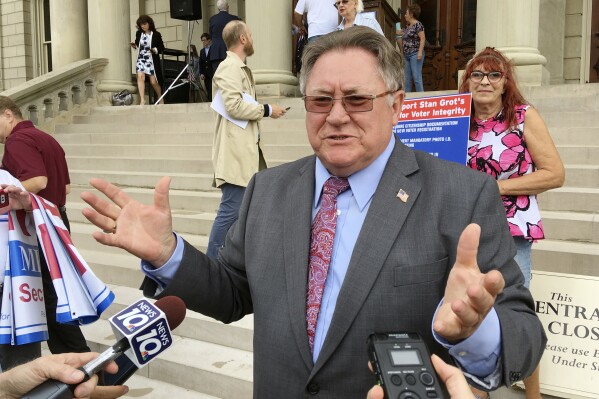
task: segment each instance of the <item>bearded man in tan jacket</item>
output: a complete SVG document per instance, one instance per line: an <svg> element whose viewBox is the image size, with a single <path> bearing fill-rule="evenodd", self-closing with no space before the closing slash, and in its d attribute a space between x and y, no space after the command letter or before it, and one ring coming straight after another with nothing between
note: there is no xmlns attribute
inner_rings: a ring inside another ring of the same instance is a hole
<svg viewBox="0 0 599 399"><path fill-rule="evenodd" d="M228 118L217 112L212 157L214 172L213 186L221 189L222 193L221 202L211 232L206 255L216 259L231 225L237 220L239 208L247 185L251 177L258 171L267 168L260 146L260 129L259 122L263 117L280 118L287 110L275 104L261 104L256 101L256 93L254 80L251 70L245 63L246 59L254 53L252 34L248 26L242 21L231 21L224 28L223 37L228 49L226 58L215 72L212 83L215 102L222 102ZM243 128L234 123L230 119L248 121L247 125Z"/></svg>

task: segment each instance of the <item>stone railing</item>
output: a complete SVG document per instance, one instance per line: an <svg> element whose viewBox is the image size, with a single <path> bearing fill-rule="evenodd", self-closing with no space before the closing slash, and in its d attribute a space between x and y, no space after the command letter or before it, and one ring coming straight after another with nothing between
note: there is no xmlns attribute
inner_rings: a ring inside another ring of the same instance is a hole
<svg viewBox="0 0 599 399"><path fill-rule="evenodd" d="M42 129L50 133L54 131L54 126L57 121L62 121L69 118L72 113L79 111L85 112L85 108L97 104L98 93L96 87L98 80L98 76L108 64L108 59L101 58L97 59L88 59L75 62L33 79L0 93L0 95L9 97L19 105L24 118L30 120Z"/></svg>

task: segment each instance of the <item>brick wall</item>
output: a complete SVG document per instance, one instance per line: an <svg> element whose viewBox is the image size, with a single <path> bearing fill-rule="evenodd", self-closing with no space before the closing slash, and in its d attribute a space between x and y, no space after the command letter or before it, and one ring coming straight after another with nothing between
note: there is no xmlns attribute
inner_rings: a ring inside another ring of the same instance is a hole
<svg viewBox="0 0 599 399"><path fill-rule="evenodd" d="M30 2L26 0L0 0L0 36L1 40L0 47L0 90L6 90L24 82L33 77L33 73L31 15Z"/></svg>

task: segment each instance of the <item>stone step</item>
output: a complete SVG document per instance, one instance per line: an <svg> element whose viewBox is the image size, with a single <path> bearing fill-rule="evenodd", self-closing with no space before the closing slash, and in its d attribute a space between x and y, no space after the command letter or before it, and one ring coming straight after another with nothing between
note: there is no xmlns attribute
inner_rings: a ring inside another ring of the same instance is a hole
<svg viewBox="0 0 599 399"><path fill-rule="evenodd" d="M179 233L185 233L195 235L201 235L208 236L210 233L211 227L216 216L216 212L197 212L178 209L172 209L173 229ZM83 215L81 211L84 207L88 207L88 205L82 201L69 201L67 205L69 219L71 222L88 223L87 219Z"/></svg>
<svg viewBox="0 0 599 399"><path fill-rule="evenodd" d="M599 244L599 215L591 213L568 212L548 211L542 211L541 214L546 237L551 239L565 241L585 242Z"/></svg>
<svg viewBox="0 0 599 399"><path fill-rule="evenodd" d="M552 272L573 274L599 277L599 248L599 244L545 239L533 244L532 257L532 261L533 269Z"/></svg>
<svg viewBox="0 0 599 399"><path fill-rule="evenodd" d="M140 259L118 248L104 246L94 241L95 246L93 247L80 239L80 234L72 229L75 246L98 278L108 285L127 287L133 289L138 289L143 279L143 273L141 272Z"/></svg>
<svg viewBox="0 0 599 399"><path fill-rule="evenodd" d="M133 113L138 114L151 114L162 115L175 114L184 115L208 112L214 113L210 103L184 103L180 104L170 104L166 107L142 106L120 107L106 107L98 106L90 108L89 115L102 115L106 114L115 115L129 114ZM286 114L287 118L296 114L305 115L304 104L302 99L298 97L285 97L283 98L258 98L260 103L278 104L283 107L290 107Z"/></svg>
<svg viewBox="0 0 599 399"><path fill-rule="evenodd" d="M522 86L520 89L525 98L535 100L542 98L557 98L564 99L577 98L583 96L599 95L599 83L587 83L585 84L560 84L537 86Z"/></svg>
<svg viewBox="0 0 599 399"><path fill-rule="evenodd" d="M570 111L596 111L599 107L599 103L598 99L599 93L597 93L595 88L595 91L589 91L585 93L575 93L571 92L566 95L562 92L562 96L556 95L545 95L529 99L530 103L541 112L542 115L559 112Z"/></svg>
<svg viewBox="0 0 599 399"><path fill-rule="evenodd" d="M543 115L552 112L575 111L587 110L588 111L595 111L599 109L598 94L592 95L583 95L579 97L568 96L567 98L559 97L537 98L533 100L529 100L535 108L537 108Z"/></svg>
<svg viewBox="0 0 599 399"><path fill-rule="evenodd" d="M594 126L580 127L553 127L551 124L550 133L556 146L568 145L583 146L599 146L599 127L597 127L598 122L594 121Z"/></svg>
<svg viewBox="0 0 599 399"><path fill-rule="evenodd" d="M585 84L583 85L560 85L538 86L522 86L520 89L523 95L529 102L542 111L584 110L595 110L599 109L599 84Z"/></svg>
<svg viewBox="0 0 599 399"><path fill-rule="evenodd" d="M108 115L100 117L107 119L106 123L57 124L55 130L55 134L74 133L136 133L145 135L190 132L214 132L215 124L212 120L198 122L188 121L183 114L178 122L166 123L148 121L136 124L134 123L115 123ZM292 132L305 127L305 118L291 118L286 116L278 119L265 118L260 123L262 133L269 132Z"/></svg>
<svg viewBox="0 0 599 399"><path fill-rule="evenodd" d="M253 356L251 352L178 336L176 328L173 332L173 345L141 370L145 372L144 376L155 381L163 381L176 386L225 399L235 399L252 398L253 364ZM96 322L82 327L83 332L92 350L101 352L116 342L108 321L100 319Z"/></svg>
<svg viewBox="0 0 599 399"><path fill-rule="evenodd" d="M137 144L96 144L92 146L88 144L63 144L62 146L65 152L68 156L89 157L87 156L108 157L126 157L133 154L137 157L142 157L158 159L163 158L172 158L179 157L187 159L210 160L212 155L212 144L182 144L161 144L157 145Z"/></svg>
<svg viewBox="0 0 599 399"><path fill-rule="evenodd" d="M101 114L95 113L88 115L74 115L72 118L72 124L78 125L83 124L109 124L136 125L145 126L158 125L177 124L181 122L190 123L195 123L200 127L209 126L213 129L215 120L214 113L209 110L202 111L198 110L194 112L184 113L153 113L149 112L143 113L132 112L124 113L107 113Z"/></svg>
<svg viewBox="0 0 599 399"><path fill-rule="evenodd" d="M82 254L90 251L94 253L89 256L94 256L94 262L100 265L110 265L105 258L107 254L126 254L125 250L115 247L105 246L99 243L93 238L92 233L100 230L95 226L88 223L73 222L71 225L71 236L74 244ZM189 234L181 232L180 235L193 246L204 252L205 252L209 237L201 235ZM131 260L122 258L122 261L130 265Z"/></svg>
<svg viewBox="0 0 599 399"><path fill-rule="evenodd" d="M208 130L204 132L180 132L164 134L150 134L140 137L139 133L134 133L124 130L120 130L117 132L104 132L100 131L92 132L85 132L81 128L81 132L73 133L57 133L54 136L61 145L74 144L91 144L95 145L102 144L118 145L123 144L138 144L142 142L146 145L154 145L161 144L165 145L174 144L199 145L212 145L214 136L212 130ZM306 133L304 127L297 127L295 130L282 133L276 132L264 132L261 136L261 142L266 145L270 144L299 145L309 145ZM100 130L95 127L94 130Z"/></svg>
<svg viewBox="0 0 599 399"><path fill-rule="evenodd" d="M562 160L565 164L574 164L595 165L599 164L599 145L558 145L557 148Z"/></svg>
<svg viewBox="0 0 599 399"><path fill-rule="evenodd" d="M70 167L75 169L92 170L96 169L121 171L125 170L133 173L137 171L152 172L161 172L167 174L171 171L176 172L183 171L187 173L206 173L212 170L212 162L206 159L180 158L148 158L141 156L136 156L132 155L119 157L117 156L76 156L67 154L67 161Z"/></svg>
<svg viewBox="0 0 599 399"><path fill-rule="evenodd" d="M563 187L551 190L539 195L539 206L542 211L561 211L582 212L599 213L599 189L571 187Z"/></svg>
<svg viewBox="0 0 599 399"><path fill-rule="evenodd" d="M215 396L204 394L200 392L182 388L164 381L148 378L148 367L144 367L131 376L123 385L129 386L129 391L123 398L161 399L168 397L174 397L178 399L222 399ZM46 342L42 342L42 356L52 355L47 346ZM103 347L93 343L92 344L97 352L101 352Z"/></svg>
<svg viewBox="0 0 599 399"><path fill-rule="evenodd" d="M553 130L557 128L589 128L597 127L598 123L595 113L586 111L564 111L562 112L551 112L541 113L546 125L550 127L550 132L553 136Z"/></svg>
<svg viewBox="0 0 599 399"><path fill-rule="evenodd" d="M209 173L213 171L211 160L207 159L173 158L149 158L141 156L104 157L100 156L75 156L67 155L67 161L70 167L81 170L104 170L121 171L126 170L134 174L139 171L146 172L159 172L167 175L172 172L176 173L183 171L186 173ZM267 164L271 167L291 161L283 159L266 159Z"/></svg>
<svg viewBox="0 0 599 399"><path fill-rule="evenodd" d="M158 381L141 375L146 372L145 368L140 370L128 379L125 383L129 388L129 392L122 398L161 399L167 398L188 399L222 399L215 396L204 394L200 392L180 387L163 381Z"/></svg>
<svg viewBox="0 0 599 399"><path fill-rule="evenodd" d="M157 106L147 105L143 106L135 105L124 107L98 106L91 107L89 113L102 115L105 114L116 115L133 113L144 114L183 114L208 111L210 110L210 103L183 103L179 104L168 104L168 106Z"/></svg>
<svg viewBox="0 0 599 399"><path fill-rule="evenodd" d="M144 157L151 158L174 158L179 157L189 159L193 159L210 160L212 156L212 144L206 144L200 145L185 143L179 144L161 144L157 145L137 144L96 144L92 146L88 144L63 144L62 146L68 156L125 157L133 154ZM272 145L268 144L262 146L266 158L294 160L304 156L310 155L314 152L309 145Z"/></svg>
<svg viewBox="0 0 599 399"><path fill-rule="evenodd" d="M69 173L72 185L89 186L90 178L101 178L107 180L116 185L121 186L140 187L153 189L159 180L167 174L158 172L146 172L138 171L133 174L128 171L87 170L86 170L70 169ZM174 190L188 190L211 191L220 192L220 190L212 187L213 173L171 173L168 174L171 178L170 188ZM72 201L72 196L68 198Z"/></svg>
<svg viewBox="0 0 599 399"><path fill-rule="evenodd" d="M599 188L599 158L594 165L587 165L567 164L565 165L566 177L564 186L571 187L578 187Z"/></svg>
<svg viewBox="0 0 599 399"><path fill-rule="evenodd" d="M90 115L74 115L71 122L75 124L92 123L146 123L147 120L157 123L176 123L182 120L198 122L200 123L210 121L214 122L217 113L208 106L202 106L194 107L190 106L186 111L179 111L175 108L167 112L152 112L152 109L140 109L146 107L138 107L127 112L120 112L116 111L110 112L100 110L107 107L96 107L90 111ZM303 101L300 99L284 99L285 107L291 107L282 118L294 119L297 118L304 118L305 112ZM283 104L283 102L278 100L273 103ZM263 118L262 121L266 121L271 118Z"/></svg>
<svg viewBox="0 0 599 399"><path fill-rule="evenodd" d="M67 124L69 125L56 124L55 131L56 134L93 133L108 133L117 134L122 132L135 133L139 135L165 134L180 133L191 133L203 131L210 132L214 130L214 122L202 122L201 124L194 122L188 122L183 120L176 123L166 124L153 124L149 123L139 124L103 123L95 124Z"/></svg>
<svg viewBox="0 0 599 399"><path fill-rule="evenodd" d="M171 208L174 209L198 212L216 212L220 203L221 195L220 191L212 191L208 192L179 190L170 190L169 196ZM145 188L133 187L124 187L123 190L129 196L145 204L153 204L154 190ZM76 186L72 186L70 197L80 198L81 191L89 191L90 187Z"/></svg>
<svg viewBox="0 0 599 399"><path fill-rule="evenodd" d="M243 319L229 324L225 324L212 318L188 310L184 322L174 331L178 336L212 343L251 352L253 349L253 315L247 315ZM102 319L107 319L143 297L141 289L112 285L108 285L115 295L115 300L111 306L102 314Z"/></svg>

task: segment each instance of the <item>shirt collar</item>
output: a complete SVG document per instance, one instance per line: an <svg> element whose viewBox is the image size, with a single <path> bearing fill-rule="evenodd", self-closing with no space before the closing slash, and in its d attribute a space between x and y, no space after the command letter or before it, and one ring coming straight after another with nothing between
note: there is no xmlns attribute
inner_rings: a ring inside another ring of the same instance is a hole
<svg viewBox="0 0 599 399"><path fill-rule="evenodd" d="M387 163L395 145L395 137L392 133L389 143L384 151L369 165L365 168L355 173L348 177L350 188L360 210L363 210L373 195L379 183ZM324 184L332 175L327 170L318 157L316 157L315 174L315 182L314 209L318 206Z"/></svg>
<svg viewBox="0 0 599 399"><path fill-rule="evenodd" d="M22 120L14 126L12 132L11 130L11 134L19 130L26 129L34 127L34 123L29 120Z"/></svg>

